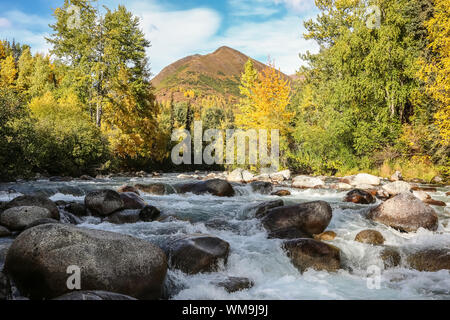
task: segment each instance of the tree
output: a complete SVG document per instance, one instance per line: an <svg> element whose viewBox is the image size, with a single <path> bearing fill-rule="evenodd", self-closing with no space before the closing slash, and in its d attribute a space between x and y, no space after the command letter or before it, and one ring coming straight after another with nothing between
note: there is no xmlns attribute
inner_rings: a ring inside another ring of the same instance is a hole
<svg viewBox="0 0 450 320"><path fill-rule="evenodd" d="M18 70L17 89L24 95L28 96L30 87L32 82L34 70L34 61L30 51L30 48L26 48L22 53L19 59L18 64Z"/></svg>
<svg viewBox="0 0 450 320"><path fill-rule="evenodd" d="M6 88L12 88L16 85L15 84L17 73L18 72L16 68L15 63L13 56L10 55L0 63L0 86L2 86Z"/></svg>
<svg viewBox="0 0 450 320"><path fill-rule="evenodd" d="M434 15L425 24L428 31L429 47L431 54L427 60L422 60L421 78L427 83L426 90L439 104L439 109L435 115L436 124L439 129L441 138L441 144L445 146L450 146L450 4L448 0L435 0Z"/></svg>
<svg viewBox="0 0 450 320"><path fill-rule="evenodd" d="M80 93L87 92L79 98L86 101L87 105L95 107L95 121L113 140L114 149L122 159L128 151L130 157L146 156L160 159L160 152L156 150L156 144L159 139L156 133L158 109L149 79L150 75L146 54L146 50L150 45L139 26L140 22L139 18L135 17L122 6L113 11L105 7L106 12L103 17L89 0L66 1L63 7L55 10L57 21L52 27L55 32L49 40L53 45L52 53L71 67L71 79L75 80L81 90L76 90ZM80 20L75 29L68 26L70 4L80 7ZM132 124L142 127L132 128Z"/></svg>
<svg viewBox="0 0 450 320"><path fill-rule="evenodd" d="M236 123L238 127L245 129L279 129L282 134L286 134L289 130L289 123L293 114L287 110L290 100L291 87L288 79L284 79L281 74L275 69L274 65L271 64L255 77L255 72L251 63L246 66L246 71L243 75L241 81L241 91L245 97L241 101L239 113L236 116Z"/></svg>

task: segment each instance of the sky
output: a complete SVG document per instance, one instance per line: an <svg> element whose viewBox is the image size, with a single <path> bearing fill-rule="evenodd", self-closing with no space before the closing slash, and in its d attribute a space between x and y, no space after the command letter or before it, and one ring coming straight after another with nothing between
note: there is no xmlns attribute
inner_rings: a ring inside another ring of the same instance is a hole
<svg viewBox="0 0 450 320"><path fill-rule="evenodd" d="M141 26L147 38L152 44L148 51L152 73L156 75L166 66L188 55L209 53L224 45L234 48L253 58L265 63L270 58L282 72L293 75L303 63L298 54L308 51L318 52L318 45L313 41L303 39L304 28L303 22L316 16L318 12L313 0L125 0L98 0L99 5L105 5L111 9L123 3L133 14L141 18ZM0 39L14 40L21 43L30 45L33 51L47 53L50 47L45 39L52 31L48 25L54 22L52 14L55 8L62 6L64 0L0 0Z"/></svg>

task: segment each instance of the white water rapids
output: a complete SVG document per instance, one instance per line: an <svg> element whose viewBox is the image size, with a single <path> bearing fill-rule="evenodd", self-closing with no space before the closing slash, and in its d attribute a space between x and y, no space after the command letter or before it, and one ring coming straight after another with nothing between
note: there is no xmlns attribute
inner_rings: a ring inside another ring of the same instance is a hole
<svg viewBox="0 0 450 320"><path fill-rule="evenodd" d="M230 244L229 262L216 273L192 275L188 276L178 271L169 271L167 281L179 290L171 299L370 299L450 299L450 271L444 270L437 272L419 272L402 266L385 270L379 254L383 247L364 244L354 241L355 235L366 228L380 231L386 240L385 245L397 248L401 254L410 249L433 248L450 248L450 208L434 207L439 216L439 227L436 233L421 229L416 233L405 234L365 219L364 214L372 206L352 204L341 202L346 193L333 190L300 190L281 187L275 189L288 189L292 192L291 196L281 198L252 192L248 186L235 187L238 194L231 198L222 198L209 195L176 194L161 196L140 193L147 202L161 210L163 214L172 215L180 219L170 222L155 222L118 225L102 223L96 218L90 218L79 226L122 233L155 242L171 234L205 233L217 236ZM311 270L301 274L292 264L281 248L282 240L267 238L267 234L260 222L244 210L249 205L282 198L286 204L320 200L328 201L333 209L333 217L328 229L337 232L337 238L329 243L340 248L344 269L336 273L320 272ZM54 201L83 201L85 193L93 189L108 188L114 189L124 184L161 182L173 184L189 181L176 179L174 175L165 175L159 179L141 178L122 178L88 181L54 182L44 181L4 184L0 184L0 201L7 201L24 193L46 190ZM255 285L250 289L234 293L227 293L224 289L210 283L225 276L248 277ZM381 268L380 289L369 289L368 283L373 275L367 273L367 268L374 265ZM439 188L437 193L430 193L434 199L443 201L450 205L449 200L445 195L449 188Z"/></svg>

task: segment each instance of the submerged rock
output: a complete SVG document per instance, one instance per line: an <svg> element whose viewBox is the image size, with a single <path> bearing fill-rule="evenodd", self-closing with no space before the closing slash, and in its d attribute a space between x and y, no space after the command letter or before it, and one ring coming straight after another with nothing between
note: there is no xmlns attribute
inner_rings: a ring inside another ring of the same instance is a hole
<svg viewBox="0 0 450 320"><path fill-rule="evenodd" d="M178 269L187 274L195 274L205 272L212 272L216 271L221 260L226 264L229 252L229 243L217 237L204 234L191 234L193 235L176 236L172 237L165 242L162 247L169 259L169 265L171 268Z"/></svg>
<svg viewBox="0 0 450 320"><path fill-rule="evenodd" d="M96 300L108 300L112 301L131 300L138 300L134 298L126 295L109 292L103 291L75 291L61 296L52 300L73 300L77 301Z"/></svg>
<svg viewBox="0 0 450 320"><path fill-rule="evenodd" d="M228 293L232 293L252 288L254 285L253 281L247 278L243 277L227 277L226 279L218 281L213 282L216 286L224 288Z"/></svg>
<svg viewBox="0 0 450 320"><path fill-rule="evenodd" d="M235 195L235 192L233 188L230 183L224 180L216 179L209 180L190 183L182 184L178 184L174 186L175 190L179 193L191 193L199 195L209 193L215 196L224 197L231 197Z"/></svg>
<svg viewBox="0 0 450 320"><path fill-rule="evenodd" d="M5 205L5 210L10 208L17 207L25 207L23 206L32 207L38 207L47 209L51 214L51 218L58 220L60 219L59 211L55 203L46 197L44 196L29 195L25 195L16 198L12 200Z"/></svg>
<svg viewBox="0 0 450 320"><path fill-rule="evenodd" d="M52 218L51 212L45 208L39 207L25 206L20 207L15 207L5 210L0 216L0 224L6 227L11 230L16 231L22 231L30 224L41 219Z"/></svg>
<svg viewBox="0 0 450 320"><path fill-rule="evenodd" d="M355 240L355 241L367 244L377 245L381 245L383 244L385 240L382 234L379 232L375 230L363 230L356 235Z"/></svg>
<svg viewBox="0 0 450 320"><path fill-rule="evenodd" d="M421 227L432 231L436 231L438 226L438 217L434 209L425 204L410 193L401 193L376 207L371 210L368 215L368 218L374 221L379 222L398 230L405 232L414 232Z"/></svg>
<svg viewBox="0 0 450 320"><path fill-rule="evenodd" d="M319 178L307 176L297 176L293 179L292 185L293 186L291 187L304 189L309 188L315 188L322 187L326 184Z"/></svg>
<svg viewBox="0 0 450 320"><path fill-rule="evenodd" d="M309 235L318 234L322 233L326 229L330 222L332 217L332 210L329 204L323 201L315 201L313 202L303 203L295 205L279 207L272 209L270 209L263 219L262 222L266 229L273 233L275 232L279 233L283 229L295 228Z"/></svg>
<svg viewBox="0 0 450 320"><path fill-rule="evenodd" d="M381 250L380 257L383 261L385 269L389 268L393 268L399 266L401 263L401 256L398 251L392 248L388 247L386 247L382 251Z"/></svg>
<svg viewBox="0 0 450 320"><path fill-rule="evenodd" d="M256 181L249 184L253 192L256 192L262 194L268 194L272 192L273 188L273 187L272 183L268 182L260 181Z"/></svg>
<svg viewBox="0 0 450 320"><path fill-rule="evenodd" d="M14 281L21 293L34 299L53 299L69 292L66 282L68 278L67 267L77 265L80 269L81 283L84 290L101 290L119 293L135 297L139 299L156 299L160 297L163 283L167 270L167 262L166 257L162 250L149 242L121 234L103 231L79 228L70 225L54 224L46 224L26 230L17 237L8 252L5 265L5 271Z"/></svg>
<svg viewBox="0 0 450 320"><path fill-rule="evenodd" d="M366 191L358 189L354 189L346 194L345 199L344 197L344 202L350 202L360 204L371 204L375 202L376 201L372 194Z"/></svg>
<svg viewBox="0 0 450 320"><path fill-rule="evenodd" d="M341 266L340 253L340 249L325 243L311 239L296 239L285 242L283 246L295 267L302 273L308 269L311 268L315 270L325 270L331 272L339 270Z"/></svg>
<svg viewBox="0 0 450 320"><path fill-rule="evenodd" d="M119 193L113 190L104 189L104 190L92 191L86 195L85 200L85 206L95 214L101 216L107 216L115 212L120 210L124 207L124 203Z"/></svg>
<svg viewBox="0 0 450 320"><path fill-rule="evenodd" d="M269 231L268 236L269 238L282 239L291 239L308 238L312 238L314 237L310 234L306 232L295 227L287 227L289 228L278 229L273 231Z"/></svg>
<svg viewBox="0 0 450 320"><path fill-rule="evenodd" d="M450 270L450 249L427 249L412 254L407 257L407 261L408 265L412 268L420 271L435 272L441 270Z"/></svg>

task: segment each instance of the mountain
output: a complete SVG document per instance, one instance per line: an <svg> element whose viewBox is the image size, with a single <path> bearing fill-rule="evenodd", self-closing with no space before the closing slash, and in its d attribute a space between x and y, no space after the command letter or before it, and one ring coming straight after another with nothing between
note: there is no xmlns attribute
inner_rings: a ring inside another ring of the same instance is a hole
<svg viewBox="0 0 450 320"><path fill-rule="evenodd" d="M164 68L152 81L153 85L156 90L156 97L159 102L164 102L170 100L173 93L175 103L188 100L184 95L185 90L192 90L196 93L196 97L200 98L212 95L223 98L227 101L236 102L240 98L239 87L241 75L244 71L244 66L250 57L234 49L225 46L218 49L214 52L206 55L194 55L186 57ZM260 71L268 66L253 59L256 70ZM290 77L280 72L285 79L290 79Z"/></svg>

